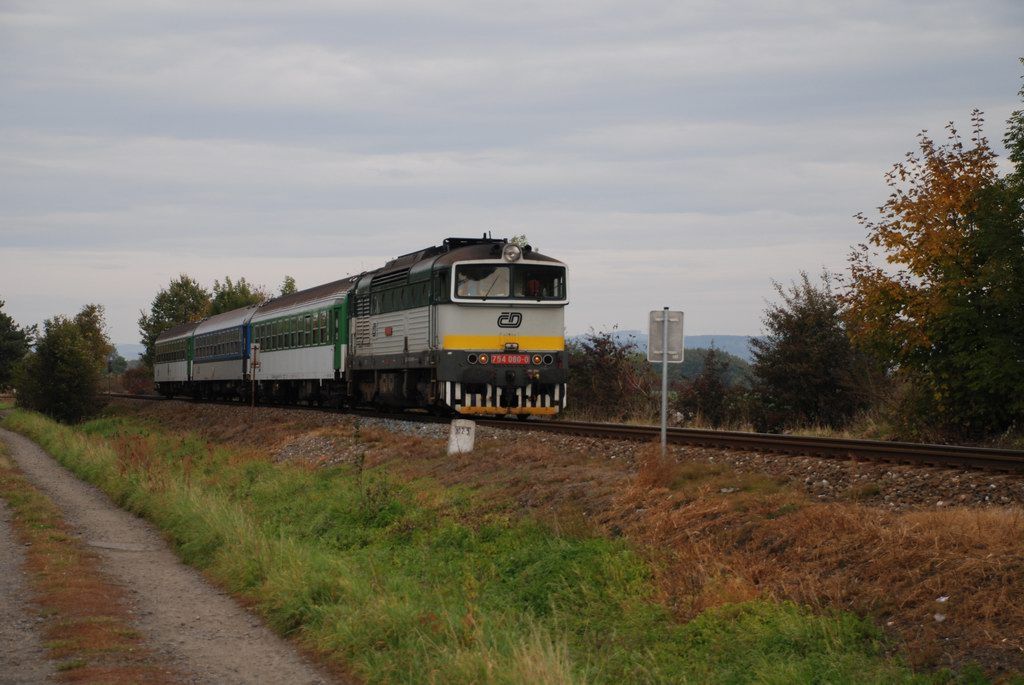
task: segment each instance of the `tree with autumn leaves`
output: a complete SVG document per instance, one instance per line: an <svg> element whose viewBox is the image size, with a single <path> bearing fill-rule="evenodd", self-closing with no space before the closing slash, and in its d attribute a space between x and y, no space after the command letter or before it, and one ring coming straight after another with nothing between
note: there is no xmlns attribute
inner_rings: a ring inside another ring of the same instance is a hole
<svg viewBox="0 0 1024 685"><path fill-rule="evenodd" d="M1024 110L1012 114L1004 141L1014 166L1009 174L999 174L996 155L982 132L982 114L974 111L969 140L965 141L953 124L948 125L946 142L938 144L925 133L919 134L919 150L909 154L885 176L891 192L876 218L857 215L867 231L867 241L852 252L847 286L841 297L845 326L853 343L881 360L902 389L901 413L917 420L917 425L939 429L949 437L984 437L1024 426L1024 156Z"/></svg>

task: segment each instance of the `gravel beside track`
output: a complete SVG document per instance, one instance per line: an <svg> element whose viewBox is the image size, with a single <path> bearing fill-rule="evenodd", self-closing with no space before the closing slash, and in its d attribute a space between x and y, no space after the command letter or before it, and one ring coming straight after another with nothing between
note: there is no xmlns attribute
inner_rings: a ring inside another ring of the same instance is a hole
<svg viewBox="0 0 1024 685"><path fill-rule="evenodd" d="M719 465L744 473L768 475L802 489L820 502L851 500L895 510L953 506L1024 506L1024 475L847 460L819 457L679 445L668 445L668 456L681 463L696 462ZM639 455L650 448L648 443L542 432L523 432L522 426L504 429L481 425L477 430L477 443L496 442L535 441L566 455L603 459L631 471L636 468ZM276 460L298 460L327 464L349 461L359 449L337 450L330 440L319 436L300 438L277 453ZM447 440L449 424L361 416L355 419L360 425L427 438ZM326 414L325 424L354 420L343 415Z"/></svg>
<svg viewBox="0 0 1024 685"><path fill-rule="evenodd" d="M180 563L153 526L112 504L102 492L79 480L28 439L1 429L0 436L8 445L10 456L30 481L53 500L69 524L101 556L103 571L126 588L138 629L155 652L163 656L181 672L187 674L189 683L324 683L335 682L226 595L206 582L197 571ZM0 576L6 582L11 573L3 571L3 565L10 557L0 536ZM0 611L6 613L7 603L0 601ZM5 633L0 633L0 649L4 646ZM5 680L4 672L0 670L0 682L19 682Z"/></svg>
<svg viewBox="0 0 1024 685"><path fill-rule="evenodd" d="M851 501L896 511L936 507L961 506L999 507L1024 505L1024 474L1004 473L763 452L682 445L668 445L668 456L681 463L703 463L717 465L744 473L765 475L801 489L820 502ZM450 426L445 422L426 421L414 414L405 418L359 415L294 408L258 407L255 415L260 423L301 423L310 434L299 433L273 451L275 461L298 461L324 466L355 461L365 447L356 442L333 435L318 435L314 428L337 428L347 435L355 425L430 439L447 440ZM531 430L532 424L511 423L508 429L479 424L476 437L478 444L527 442L546 446L570 462L604 461L609 468L633 473L643 455L650 453L652 443ZM188 413L193 419L178 427L202 431L209 426L245 426L254 416L249 408L235 404L200 404L176 401L147 402L119 399L115 400Z"/></svg>

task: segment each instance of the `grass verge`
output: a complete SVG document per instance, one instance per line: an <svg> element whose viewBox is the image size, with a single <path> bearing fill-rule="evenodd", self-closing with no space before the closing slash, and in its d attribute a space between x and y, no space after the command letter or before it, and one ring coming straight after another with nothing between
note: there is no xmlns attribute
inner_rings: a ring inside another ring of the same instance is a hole
<svg viewBox="0 0 1024 685"><path fill-rule="evenodd" d="M733 682L949 682L950 674L916 675L886 653L886 645L874 626L846 612L813 613L794 604L756 600L710 609L683 625L658 600L651 567L622 541L557 531L551 526L482 506L477 493L424 480L402 482L382 468L337 467L318 469L279 464L125 418L106 418L72 429L20 410L5 418L5 425L31 437L81 477L101 487L120 504L156 522L175 543L180 555L257 608L276 629L370 682L506 683Z"/></svg>
<svg viewBox="0 0 1024 685"><path fill-rule="evenodd" d="M153 683L174 682L168 670L155 662L138 634L130 627L121 590L107 581L99 570L97 559L79 542L68 534L68 529L56 507L50 499L28 482L5 453L5 445L0 441L0 496L10 507L16 536L26 547L26 570L43 622L48 657L54 661L61 681L79 683Z"/></svg>

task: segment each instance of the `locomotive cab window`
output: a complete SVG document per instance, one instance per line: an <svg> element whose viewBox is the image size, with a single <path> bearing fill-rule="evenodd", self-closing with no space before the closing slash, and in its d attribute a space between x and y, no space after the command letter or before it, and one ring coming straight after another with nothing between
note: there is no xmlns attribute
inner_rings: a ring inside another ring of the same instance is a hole
<svg viewBox="0 0 1024 685"><path fill-rule="evenodd" d="M566 295L565 278L566 271L564 267L552 266L517 265L513 268L514 274L514 288L513 297L517 298L539 300L564 300Z"/></svg>
<svg viewBox="0 0 1024 685"><path fill-rule="evenodd" d="M486 299L491 298L507 298L510 293L510 272L509 267L501 265L475 264L458 266L456 270L456 296L461 297Z"/></svg>
<svg viewBox="0 0 1024 685"><path fill-rule="evenodd" d="M492 299L501 299L561 302L566 299L566 270L564 266L533 264L495 265L489 264L462 264L455 267L455 297L460 298L485 300Z"/></svg>

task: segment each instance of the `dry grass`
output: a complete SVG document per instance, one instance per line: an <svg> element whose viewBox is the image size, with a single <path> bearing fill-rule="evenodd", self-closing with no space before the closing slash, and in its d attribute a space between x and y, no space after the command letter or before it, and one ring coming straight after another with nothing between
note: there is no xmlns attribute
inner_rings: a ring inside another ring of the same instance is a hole
<svg viewBox="0 0 1024 685"><path fill-rule="evenodd" d="M56 661L60 680L72 683L155 683L176 682L180 679L166 665L158 663L131 626L124 596L120 587L107 580L100 570L98 558L72 536L54 504L19 473L13 463L0 454L0 495L11 507L16 535L26 547L26 569L41 616L45 617L44 636L49 657Z"/></svg>
<svg viewBox="0 0 1024 685"><path fill-rule="evenodd" d="M554 642L551 637L537 628L525 642L514 649L514 660L510 682L527 683L535 685L575 685L581 681L574 675L566 644Z"/></svg>
<svg viewBox="0 0 1024 685"><path fill-rule="evenodd" d="M597 456L568 455L537 440L480 440L473 454L447 458L442 441L388 432L309 412L274 412L275 421L239 420L220 408L138 403L130 410L173 428L203 431L209 439L243 445L269 454L312 431L350 441L367 466L383 465L407 478L432 478L445 485L466 486L479 492L473 506L491 512L526 510L567 532L625 535L654 562L662 601L684 620L708 608L758 597L788 599L824 609L844 609L871 617L901 642L904 654L916 667L959 666L976 660L991 674L1024 670L1024 532L1024 513L1018 508L981 509L963 508L894 512L857 503L821 503L783 482L714 464L663 462L656 445L642 454L638 466Z"/></svg>
<svg viewBox="0 0 1024 685"><path fill-rule="evenodd" d="M903 639L910 661L917 667L956 666L978 659L993 671L1022 669L1024 661L1024 598L1018 590L1024 582L1024 513L1019 509L949 509L895 513L855 504L809 502L804 495L783 489L765 492L738 491L724 495L714 491L724 474L709 474L701 497L693 498L672 489L677 477L671 466L649 462L617 504L617 514L628 536L657 552L666 599L681 618L689 618L709 607L755 596L784 598L815 606L846 609L873 617Z"/></svg>

